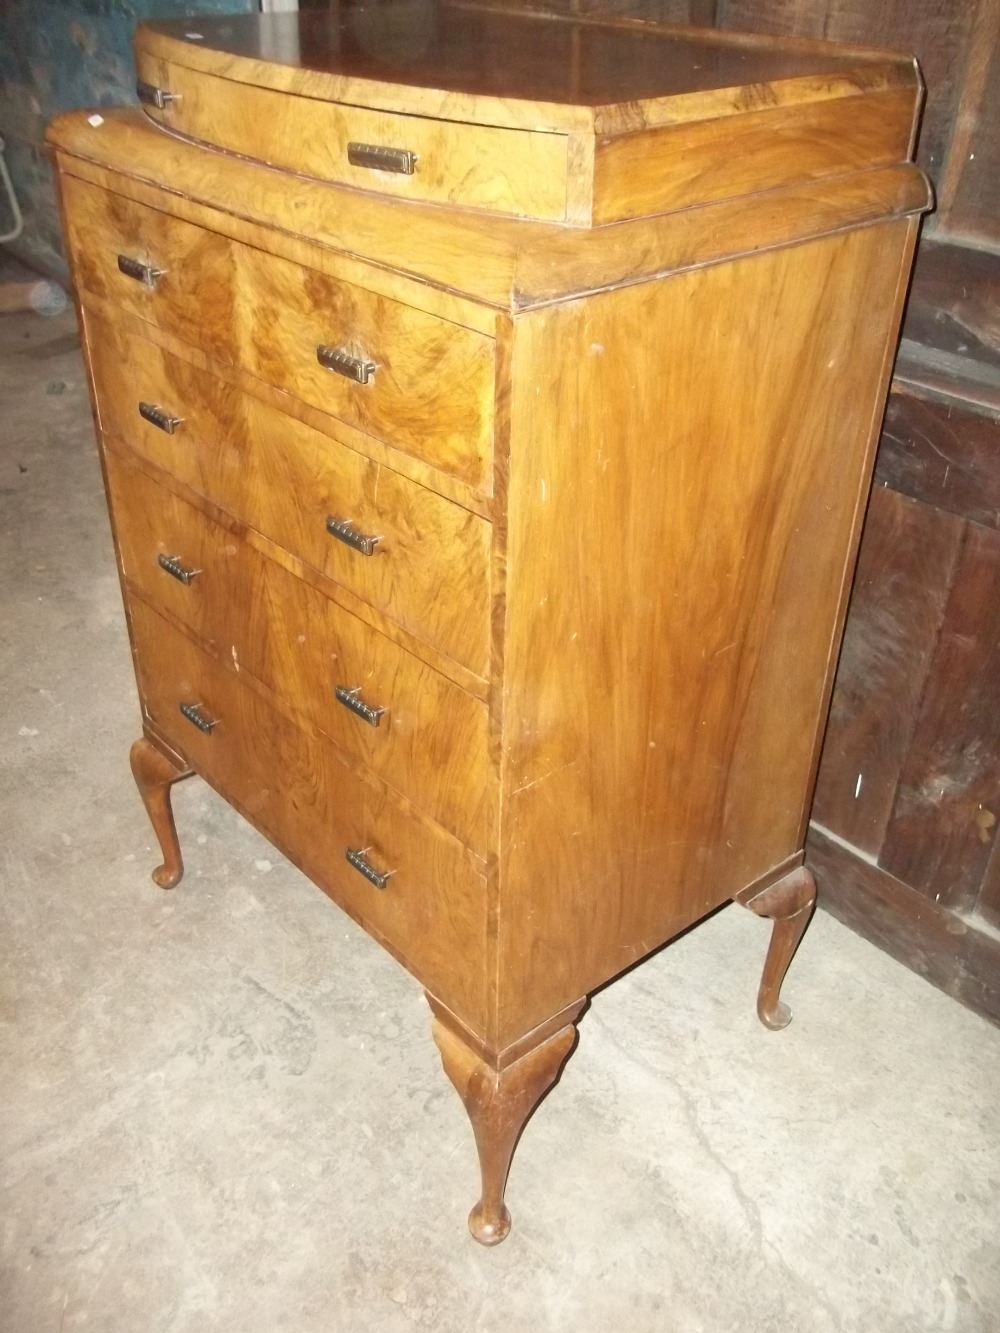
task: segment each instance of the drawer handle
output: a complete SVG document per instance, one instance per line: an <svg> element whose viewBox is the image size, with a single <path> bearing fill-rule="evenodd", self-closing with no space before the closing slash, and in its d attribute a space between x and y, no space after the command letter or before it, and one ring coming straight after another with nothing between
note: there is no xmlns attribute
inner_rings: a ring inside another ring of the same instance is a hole
<svg viewBox="0 0 1000 1333"><path fill-rule="evenodd" d="M183 422L183 418L174 416L158 405L145 402L139 402L138 409L140 416L150 423L166 433L173 434Z"/></svg>
<svg viewBox="0 0 1000 1333"><path fill-rule="evenodd" d="M355 142L348 142L348 161L352 165L368 169L384 171L407 175L414 175L418 156L409 150Z"/></svg>
<svg viewBox="0 0 1000 1333"><path fill-rule="evenodd" d="M120 253L117 257L117 266L121 273L141 283L151 289L155 288L157 282L164 275L165 271L149 263Z"/></svg>
<svg viewBox="0 0 1000 1333"><path fill-rule="evenodd" d="M381 718L387 710L381 707L374 707L364 702L360 696L360 687L350 689L338 685L335 689L335 697L339 702L372 727L378 727Z"/></svg>
<svg viewBox="0 0 1000 1333"><path fill-rule="evenodd" d="M350 519L339 519L329 516L326 521L326 526L328 533L356 551L366 556L372 556L381 537L377 536L359 534L353 527Z"/></svg>
<svg viewBox="0 0 1000 1333"><path fill-rule="evenodd" d="M218 719L212 721L201 713L201 704L179 703L179 710L183 716L202 732L210 735L218 723Z"/></svg>
<svg viewBox="0 0 1000 1333"><path fill-rule="evenodd" d="M323 366L361 385L366 385L371 382L377 368L376 363L353 355L343 348L336 348L320 344L317 348L317 360Z"/></svg>
<svg viewBox="0 0 1000 1333"><path fill-rule="evenodd" d="M201 571L185 567L178 556L168 556L161 553L158 557L158 563L160 567L174 578L185 585L189 585L192 581Z"/></svg>
<svg viewBox="0 0 1000 1333"><path fill-rule="evenodd" d="M179 95L144 81L139 81L136 85L136 93L140 103L154 106L159 109L163 110L178 99Z"/></svg>
<svg viewBox="0 0 1000 1333"><path fill-rule="evenodd" d="M366 855L370 848L359 850L348 848L345 853L347 861L372 884L381 891L387 887L388 880L394 871L379 872L366 860Z"/></svg>

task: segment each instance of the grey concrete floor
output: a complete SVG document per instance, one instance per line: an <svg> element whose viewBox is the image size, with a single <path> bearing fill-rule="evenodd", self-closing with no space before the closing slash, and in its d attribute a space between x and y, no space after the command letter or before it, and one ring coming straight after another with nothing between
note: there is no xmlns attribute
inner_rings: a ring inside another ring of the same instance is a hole
<svg viewBox="0 0 1000 1333"><path fill-rule="evenodd" d="M0 1326L4 1333L92 1330L127 1333L317 1333L321 1330L594 1330L870 1332L1000 1330L1000 1117L997 1106L1000 1033L819 913L785 985L796 1019L781 1035L760 1028L752 1010L768 925L735 907L723 911L596 997L581 1026L580 1046L522 1138L508 1188L515 1229L496 1251L477 1248L464 1228L477 1183L473 1140L459 1102L440 1070L420 987L197 779L180 785L175 801L188 870L181 887L166 895L150 882L154 845L126 763L140 725L73 317L0 316L0 850L2 869L2 1236Z"/></svg>

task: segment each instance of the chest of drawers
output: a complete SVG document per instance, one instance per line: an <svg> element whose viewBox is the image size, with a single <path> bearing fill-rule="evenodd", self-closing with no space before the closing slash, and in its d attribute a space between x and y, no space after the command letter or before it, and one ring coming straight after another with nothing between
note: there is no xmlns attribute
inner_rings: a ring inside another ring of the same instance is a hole
<svg viewBox="0 0 1000 1333"><path fill-rule="evenodd" d="M570 1051L587 994L730 898L775 921L757 1008L769 1027L789 1020L777 993L816 893L802 862L807 811L874 450L926 182L910 161L920 87L912 63L868 52L533 13L404 0L392 7L146 25L136 38L142 108L66 115L50 129L144 719L131 765L164 852L154 880L170 889L183 871L169 800L172 782L194 771L208 781L424 984L445 1069L466 1104L479 1150L483 1185L469 1227L486 1244L507 1234L504 1187L517 1134Z"/></svg>

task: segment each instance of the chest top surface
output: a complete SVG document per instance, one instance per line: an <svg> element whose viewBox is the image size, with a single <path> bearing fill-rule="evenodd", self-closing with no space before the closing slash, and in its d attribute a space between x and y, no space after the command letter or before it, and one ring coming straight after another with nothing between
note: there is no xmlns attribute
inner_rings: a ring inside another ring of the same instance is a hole
<svg viewBox="0 0 1000 1333"><path fill-rule="evenodd" d="M189 139L308 177L400 198L584 227L654 215L807 180L897 164L910 156L920 84L912 61L887 53L709 30L469 6L442 0L400 0L390 5L342 3L335 11L215 17L147 23L135 34L140 97L151 119Z"/></svg>

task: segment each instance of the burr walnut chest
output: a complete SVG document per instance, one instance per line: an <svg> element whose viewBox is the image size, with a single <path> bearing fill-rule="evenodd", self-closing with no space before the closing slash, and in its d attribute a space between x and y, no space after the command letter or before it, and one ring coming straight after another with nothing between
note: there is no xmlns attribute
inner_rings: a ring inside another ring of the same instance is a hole
<svg viewBox="0 0 1000 1333"><path fill-rule="evenodd" d="M469 1226L484 1244L507 1234L504 1186L516 1137L568 1054L589 993L730 898L775 921L757 1008L769 1027L788 1022L777 992L815 897L802 849L816 760L926 180L910 162L920 90L913 62L865 50L423 0L312 13L147 23L136 34L140 107L61 117L51 131L142 710L131 766L163 850L155 882L171 889L183 872L169 798L174 780L198 773L409 969L425 987L445 1068L467 1107L479 1150L483 1187Z"/></svg>

